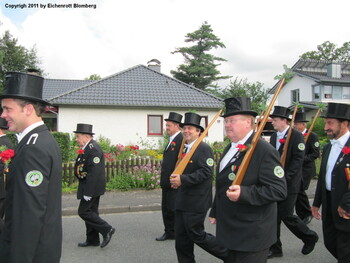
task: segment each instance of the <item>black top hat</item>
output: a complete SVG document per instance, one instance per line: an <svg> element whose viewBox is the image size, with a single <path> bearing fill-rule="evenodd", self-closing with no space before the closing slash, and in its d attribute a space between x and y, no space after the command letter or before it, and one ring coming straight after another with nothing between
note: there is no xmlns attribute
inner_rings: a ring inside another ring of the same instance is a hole
<svg viewBox="0 0 350 263"><path fill-rule="evenodd" d="M40 76L32 74L17 72L8 72L6 74L5 87L2 95L0 95L0 99L9 98L15 98L38 102L42 103L46 105L50 105L50 103L42 99L42 94L44 79Z"/></svg>
<svg viewBox="0 0 350 263"><path fill-rule="evenodd" d="M277 117L284 118L288 120L291 120L290 111L288 108L280 106L274 106L274 110L272 114L270 114L270 117Z"/></svg>
<svg viewBox="0 0 350 263"><path fill-rule="evenodd" d="M220 117L226 117L239 114L242 115L251 115L255 117L259 114L251 109L251 103L250 98L246 97L235 97L233 98L229 98L224 100L226 109L225 114Z"/></svg>
<svg viewBox="0 0 350 263"><path fill-rule="evenodd" d="M72 131L75 133L87 134L94 135L94 133L92 131L93 126L89 124L83 124L79 123L81 124L77 124L77 128L76 131Z"/></svg>
<svg viewBox="0 0 350 263"><path fill-rule="evenodd" d="M349 104L333 103L328 103L326 115L322 116L324 118L332 118L342 120L350 120L350 106Z"/></svg>
<svg viewBox="0 0 350 263"><path fill-rule="evenodd" d="M191 112L187 112L186 114L185 112L185 118L184 122L180 124L180 127L184 127L185 125L189 125L194 126L200 129L202 133L204 130L205 129L201 126L200 125L201 120L201 116L195 113Z"/></svg>
<svg viewBox="0 0 350 263"><path fill-rule="evenodd" d="M165 121L170 121L178 123L182 123L181 122L183 116L182 115L175 112L171 112L170 111L169 116L166 120L165 118Z"/></svg>
<svg viewBox="0 0 350 263"><path fill-rule="evenodd" d="M8 125L7 121L3 118L0 117L0 129L4 129L7 130L9 128Z"/></svg>
<svg viewBox="0 0 350 263"><path fill-rule="evenodd" d="M295 116L294 122L308 122L308 120L306 120L306 116L305 112L302 112L304 111L298 109L298 110Z"/></svg>

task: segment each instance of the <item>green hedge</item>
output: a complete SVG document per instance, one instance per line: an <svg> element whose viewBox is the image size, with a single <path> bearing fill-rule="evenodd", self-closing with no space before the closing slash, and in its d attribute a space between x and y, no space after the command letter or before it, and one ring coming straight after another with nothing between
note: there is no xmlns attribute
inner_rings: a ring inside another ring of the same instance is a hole
<svg viewBox="0 0 350 263"><path fill-rule="evenodd" d="M62 161L65 162L69 161L71 158L71 142L70 138L69 133L57 132L52 132L53 137L56 139L60 148L62 156Z"/></svg>

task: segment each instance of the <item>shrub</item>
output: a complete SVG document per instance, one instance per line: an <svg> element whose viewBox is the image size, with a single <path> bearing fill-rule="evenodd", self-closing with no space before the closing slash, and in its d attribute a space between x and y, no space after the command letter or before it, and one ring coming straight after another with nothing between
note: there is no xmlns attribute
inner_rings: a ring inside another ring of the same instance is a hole
<svg viewBox="0 0 350 263"><path fill-rule="evenodd" d="M53 137L56 139L60 148L62 156L62 161L65 162L70 160L71 153L70 144L70 138L69 133L57 132L52 132Z"/></svg>

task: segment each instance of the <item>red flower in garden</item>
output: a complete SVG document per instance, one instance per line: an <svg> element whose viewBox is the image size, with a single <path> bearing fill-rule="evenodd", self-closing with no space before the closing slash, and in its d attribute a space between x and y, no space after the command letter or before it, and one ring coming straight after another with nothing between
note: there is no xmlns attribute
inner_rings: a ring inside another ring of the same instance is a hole
<svg viewBox="0 0 350 263"><path fill-rule="evenodd" d="M79 149L78 151L78 155L84 154L84 150L83 149Z"/></svg>
<svg viewBox="0 0 350 263"><path fill-rule="evenodd" d="M282 144L283 144L287 141L283 138L282 138L278 141Z"/></svg>
<svg viewBox="0 0 350 263"><path fill-rule="evenodd" d="M247 150L248 147L246 145L242 144L238 144L236 147L236 149L237 147L239 152L243 152Z"/></svg>
<svg viewBox="0 0 350 263"><path fill-rule="evenodd" d="M350 148L346 146L342 149L342 153L345 155L349 154L350 152Z"/></svg>
<svg viewBox="0 0 350 263"><path fill-rule="evenodd" d="M10 149L6 149L8 150L5 150L0 153L0 157L2 161L4 164L8 164L11 160L11 159L15 154L14 150Z"/></svg>

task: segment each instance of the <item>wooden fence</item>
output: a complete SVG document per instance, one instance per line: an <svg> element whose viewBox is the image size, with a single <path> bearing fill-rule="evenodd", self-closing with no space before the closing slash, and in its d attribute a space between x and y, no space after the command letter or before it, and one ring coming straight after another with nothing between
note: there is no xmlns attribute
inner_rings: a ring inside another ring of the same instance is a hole
<svg viewBox="0 0 350 263"><path fill-rule="evenodd" d="M126 160L121 160L110 162L106 162L106 165L105 165L107 181L116 176L122 176L126 173L132 173L135 166L140 167L149 164L156 166L160 166L161 162L160 160L156 160L145 157L140 157L142 158L138 158ZM63 170L62 175L62 180L69 186L78 180L74 175L74 162L69 162L67 163L63 163L62 166ZM216 153L214 156L214 160L217 165L220 158L221 153Z"/></svg>

